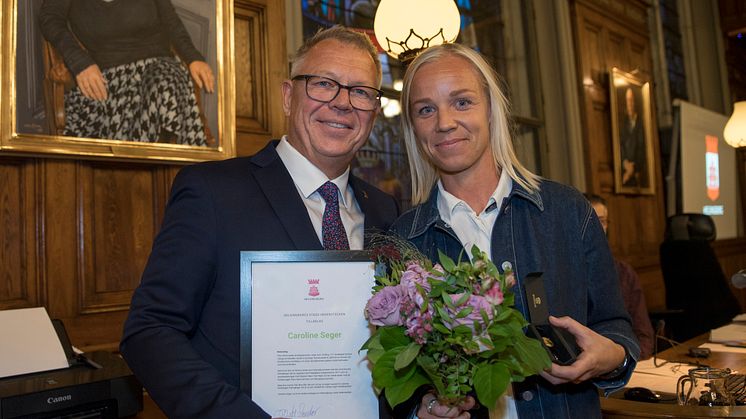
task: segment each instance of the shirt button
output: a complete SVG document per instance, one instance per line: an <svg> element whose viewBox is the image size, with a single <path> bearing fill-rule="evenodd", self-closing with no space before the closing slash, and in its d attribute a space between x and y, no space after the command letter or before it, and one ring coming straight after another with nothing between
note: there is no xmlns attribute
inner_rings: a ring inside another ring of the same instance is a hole
<svg viewBox="0 0 746 419"><path fill-rule="evenodd" d="M523 392L522 391L521 396L522 400L527 401L531 401L534 397L533 393L531 391L527 390Z"/></svg>

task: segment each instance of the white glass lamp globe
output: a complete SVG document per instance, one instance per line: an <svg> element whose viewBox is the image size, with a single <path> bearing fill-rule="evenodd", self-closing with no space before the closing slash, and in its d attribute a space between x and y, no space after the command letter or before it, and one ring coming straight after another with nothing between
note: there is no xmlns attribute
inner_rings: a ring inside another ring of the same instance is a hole
<svg viewBox="0 0 746 419"><path fill-rule="evenodd" d="M726 142L733 147L737 148L746 146L746 101L735 102L733 114L726 125L724 129L723 135Z"/></svg>
<svg viewBox="0 0 746 419"><path fill-rule="evenodd" d="M456 40L460 27L460 15L454 0L381 0L376 13L374 23L374 30L379 45L391 56L401 61L405 61L414 57L418 50L446 42L452 42Z"/></svg>

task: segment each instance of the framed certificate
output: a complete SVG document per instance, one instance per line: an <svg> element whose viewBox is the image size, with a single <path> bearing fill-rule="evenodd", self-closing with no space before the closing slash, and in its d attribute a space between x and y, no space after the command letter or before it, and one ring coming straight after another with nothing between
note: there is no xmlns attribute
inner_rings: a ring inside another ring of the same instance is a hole
<svg viewBox="0 0 746 419"><path fill-rule="evenodd" d="M240 386L259 406L273 417L294 418L341 418L378 419L378 405L367 360L358 351L372 333L363 314L374 283L374 265L366 251L252 251L241 252L240 339Z"/></svg>

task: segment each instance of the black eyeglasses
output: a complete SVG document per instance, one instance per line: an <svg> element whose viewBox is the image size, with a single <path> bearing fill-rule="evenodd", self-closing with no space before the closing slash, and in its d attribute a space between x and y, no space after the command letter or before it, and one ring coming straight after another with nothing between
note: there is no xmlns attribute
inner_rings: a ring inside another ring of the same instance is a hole
<svg viewBox="0 0 746 419"><path fill-rule="evenodd" d="M342 88L347 89L349 94L349 100L352 107L359 110L368 111L375 110L379 105L382 91L372 87L366 86L351 86L343 85L335 80L321 76L311 75L297 75L291 80L305 80L306 84L306 92L308 97L316 101L326 103L330 102L336 98Z"/></svg>

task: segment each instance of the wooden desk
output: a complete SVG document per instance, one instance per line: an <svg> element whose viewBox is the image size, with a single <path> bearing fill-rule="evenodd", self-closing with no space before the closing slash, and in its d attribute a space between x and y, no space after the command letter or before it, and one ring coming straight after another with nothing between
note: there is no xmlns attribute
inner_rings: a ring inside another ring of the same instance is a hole
<svg viewBox="0 0 746 419"><path fill-rule="evenodd" d="M680 406L675 404L653 403L647 403L630 401L623 399L623 389L608 398L602 397L601 402L603 417L609 419L644 418L746 418L746 406L728 407L718 407ZM740 373L746 373L746 355L742 354L719 352L714 352L706 359L702 360L703 364L719 368L729 368ZM688 349L693 346L698 346L708 340L708 334L703 334L676 347L668 349L660 353L659 358L672 361L691 362L695 360L687 355ZM688 371L684 370L682 375Z"/></svg>
<svg viewBox="0 0 746 419"><path fill-rule="evenodd" d="M604 419L652 418L746 418L746 406L728 407L719 407L679 406L675 404L634 402L623 399L623 389L608 398L601 397L601 405ZM703 363L712 367L725 368L730 368L741 373L746 373L746 355L733 353L713 352ZM675 361L682 361L689 362L694 359L687 356L688 347L697 346L707 341L709 334L704 334L686 342L678 347L661 352L659 358ZM144 410L134 417L138 419L167 419L165 415L147 394L144 394Z"/></svg>

